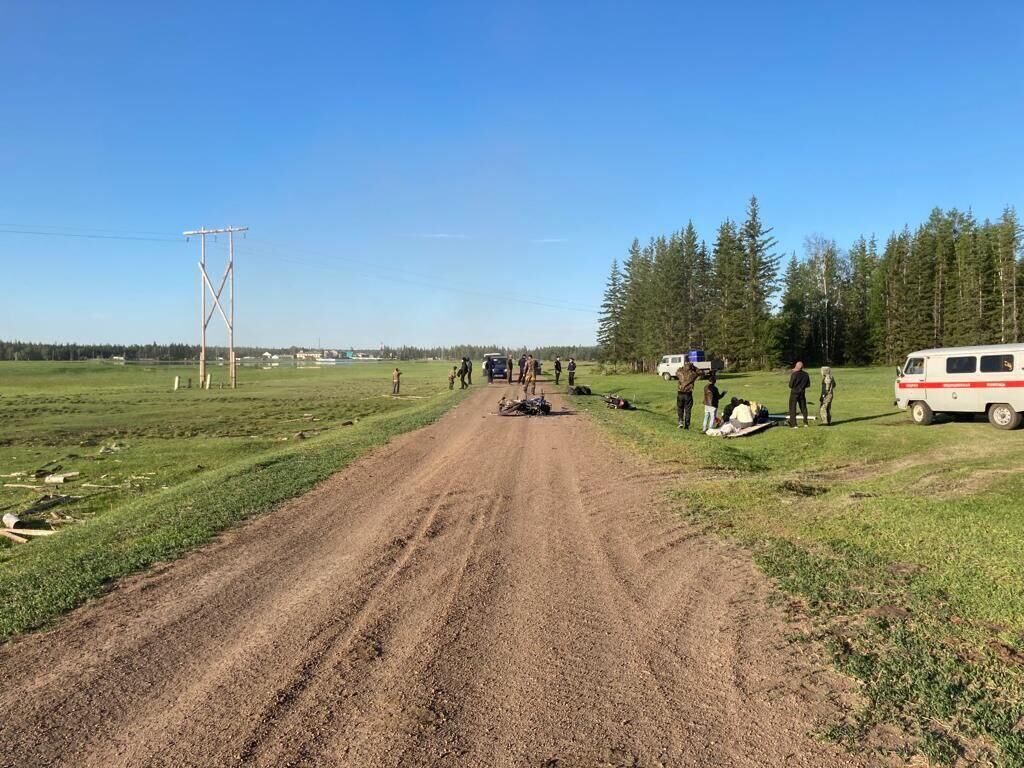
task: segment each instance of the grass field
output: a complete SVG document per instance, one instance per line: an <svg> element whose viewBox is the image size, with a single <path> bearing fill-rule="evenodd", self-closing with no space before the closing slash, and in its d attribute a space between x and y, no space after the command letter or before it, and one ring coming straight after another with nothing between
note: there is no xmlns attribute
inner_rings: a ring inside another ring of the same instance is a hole
<svg viewBox="0 0 1024 768"><path fill-rule="evenodd" d="M727 440L698 433L703 406L695 405L692 431L676 429L675 384L653 376L601 375L589 368L579 378L599 393L616 392L636 402L640 411L609 411L598 398L575 397L576 406L591 413L617 440L679 471L679 480L666 503L708 528L731 535L753 548L759 564L792 598L792 609L810 615L839 666L864 682L865 707L834 736L885 747L893 724L911 735L907 750L919 750L938 763L971 760L982 765L1024 766L1024 477L1024 430L1007 434L981 421L917 427L893 407L893 372L888 369L838 370L833 427L777 428L748 438ZM756 373L723 376L718 385L731 396L764 401L775 414L787 409L787 375ZM812 371L815 389L821 379Z"/></svg>
<svg viewBox="0 0 1024 768"><path fill-rule="evenodd" d="M0 538L0 640L41 625L101 591L119 577L202 544L226 526L306 490L366 450L398 434L429 423L457 401L459 394L448 392L445 363L403 364L402 396L391 397L390 364L357 364L327 368L240 369L238 390L171 390L174 375L198 380L196 368L118 366L93 363L0 363L0 486L28 485L32 488L0 487L0 512L16 512L29 527L62 529L59 534L18 544ZM63 472L81 473L62 485L46 487L33 471L59 468ZM53 501L64 502L32 513L27 511Z"/></svg>

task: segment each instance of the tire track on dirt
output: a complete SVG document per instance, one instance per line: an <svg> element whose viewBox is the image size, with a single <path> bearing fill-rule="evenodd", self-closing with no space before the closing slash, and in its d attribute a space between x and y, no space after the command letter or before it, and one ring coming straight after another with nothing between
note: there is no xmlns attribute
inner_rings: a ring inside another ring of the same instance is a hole
<svg viewBox="0 0 1024 768"><path fill-rule="evenodd" d="M69 616L53 629L1 646L0 765L97 767L218 766L495 766L850 766L871 764L807 734L842 715L834 700L846 692L841 681L791 643L781 613L767 605L770 590L746 558L666 513L660 491L672 478L614 450L589 422L575 415L504 418L493 415L496 399L513 388L482 386L437 424L394 440L282 508L227 534L198 553L134 579Z"/></svg>

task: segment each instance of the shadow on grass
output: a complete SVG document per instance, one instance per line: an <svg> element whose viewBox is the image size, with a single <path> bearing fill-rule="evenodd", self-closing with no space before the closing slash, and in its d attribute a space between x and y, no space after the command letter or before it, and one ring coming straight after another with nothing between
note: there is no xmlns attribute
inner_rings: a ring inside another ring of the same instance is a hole
<svg viewBox="0 0 1024 768"><path fill-rule="evenodd" d="M833 420L831 426L834 426L842 424L847 424L865 421L870 421L894 415L893 411L884 413L839 420Z"/></svg>

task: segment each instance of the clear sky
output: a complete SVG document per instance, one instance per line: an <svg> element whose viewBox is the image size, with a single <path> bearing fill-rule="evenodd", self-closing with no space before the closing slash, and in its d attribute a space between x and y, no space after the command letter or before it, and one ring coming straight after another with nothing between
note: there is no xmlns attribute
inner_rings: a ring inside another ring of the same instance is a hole
<svg viewBox="0 0 1024 768"><path fill-rule="evenodd" d="M922 220L933 206L972 208L980 216L998 216L1005 204L1021 205L1024 174L1024 4L1011 2L710 2L218 3L5 2L0 31L0 228L154 238L133 240L0 233L0 338L125 342L197 340L198 244L172 238L185 229L233 224L252 227L238 250L238 343L258 345L323 344L590 343L610 261L625 254L630 241L679 229L691 218L709 243L722 217L741 218L747 198L756 193L784 252L800 251L805 235L822 232L845 246L861 232L881 234Z"/></svg>

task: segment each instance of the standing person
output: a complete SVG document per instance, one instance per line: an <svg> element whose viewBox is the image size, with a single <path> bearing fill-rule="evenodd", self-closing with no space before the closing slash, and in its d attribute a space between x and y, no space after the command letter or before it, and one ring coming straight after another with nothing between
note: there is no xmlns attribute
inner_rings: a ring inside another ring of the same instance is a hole
<svg viewBox="0 0 1024 768"><path fill-rule="evenodd" d="M523 386L524 397L528 395L528 390L532 389L532 395L536 395L536 374L535 363L532 354L526 358L525 364Z"/></svg>
<svg viewBox="0 0 1024 768"><path fill-rule="evenodd" d="M575 374L577 366L575 361L573 357L570 357L568 361L567 367L568 375L568 384L571 388L575 383Z"/></svg>
<svg viewBox="0 0 1024 768"><path fill-rule="evenodd" d="M460 389L467 389L466 376L466 369L467 365L465 356L463 357L460 366L458 370L458 376L460 380Z"/></svg>
<svg viewBox="0 0 1024 768"><path fill-rule="evenodd" d="M560 358L560 356L556 356L554 363L555 383L557 387L559 384L560 378L562 371L562 364Z"/></svg>
<svg viewBox="0 0 1024 768"><path fill-rule="evenodd" d="M687 361L677 373L678 384L677 399L677 408L678 428L688 430L690 425L693 402L693 391L695 382L702 376L692 362Z"/></svg>
<svg viewBox="0 0 1024 768"><path fill-rule="evenodd" d="M469 385L473 384L472 383L472 373L473 367L472 360L468 357L466 358L467 372L467 380Z"/></svg>
<svg viewBox="0 0 1024 768"><path fill-rule="evenodd" d="M789 400L789 423L791 428L797 429L796 416L798 406L803 416L804 427L808 427L808 415L806 399L806 391L810 384L810 377L803 368L803 362L797 361L793 369L789 382L790 395Z"/></svg>
<svg viewBox="0 0 1024 768"><path fill-rule="evenodd" d="M512 383L512 374L514 363L513 358L509 355L506 362L506 373L508 385Z"/></svg>
<svg viewBox="0 0 1024 768"><path fill-rule="evenodd" d="M400 383L401 371L397 366L393 371L392 376L393 391L392 392L393 395L399 395L400 391Z"/></svg>
<svg viewBox="0 0 1024 768"><path fill-rule="evenodd" d="M819 402L820 407L819 412L819 425L831 426L832 422L831 411L831 406L833 399L836 384L830 367L826 366L821 368L822 381L821 384L821 392Z"/></svg>
<svg viewBox="0 0 1024 768"><path fill-rule="evenodd" d="M527 361L527 357L525 353L524 353L519 360L519 372L518 383L522 385L525 381L525 369Z"/></svg>
<svg viewBox="0 0 1024 768"><path fill-rule="evenodd" d="M721 394L717 388L716 384L717 380L716 375L712 372L708 384L705 386L703 399L704 407L704 418L702 424L702 432L706 432L714 427Z"/></svg>
<svg viewBox="0 0 1024 768"><path fill-rule="evenodd" d="M448 375L449 389L453 391L455 379L457 378L457 367L453 366L451 371Z"/></svg>
<svg viewBox="0 0 1024 768"><path fill-rule="evenodd" d="M484 363L484 367L489 385L493 383L493 364L491 358L486 358Z"/></svg>

